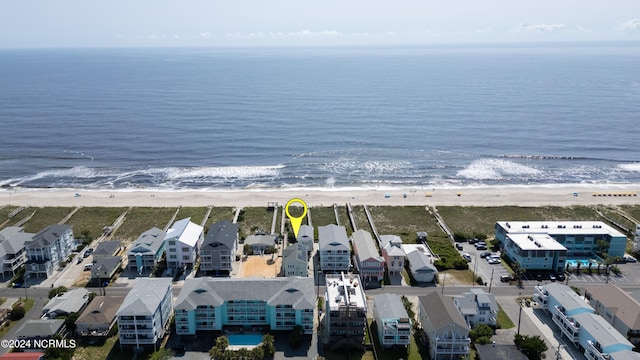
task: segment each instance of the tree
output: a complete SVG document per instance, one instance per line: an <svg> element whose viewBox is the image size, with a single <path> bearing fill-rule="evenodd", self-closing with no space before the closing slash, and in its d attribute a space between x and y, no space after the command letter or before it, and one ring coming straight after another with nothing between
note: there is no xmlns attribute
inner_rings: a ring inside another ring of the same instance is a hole
<svg viewBox="0 0 640 360"><path fill-rule="evenodd" d="M76 327L75 323L79 316L79 313L75 312L72 312L63 319L65 320L64 324L66 328L67 329L72 332L76 331Z"/></svg>
<svg viewBox="0 0 640 360"><path fill-rule="evenodd" d="M67 290L68 289L64 286L59 286L55 288L53 288L51 289L48 294L48 298L50 299L66 292Z"/></svg>
<svg viewBox="0 0 640 360"><path fill-rule="evenodd" d="M548 349L547 345L544 340L537 335L533 336L522 335L516 334L514 341L515 344L526 357L530 360L539 360L547 358L544 352Z"/></svg>
<svg viewBox="0 0 640 360"><path fill-rule="evenodd" d="M470 330L469 335L469 336L474 343L480 338L485 337L490 339L493 336L494 332L492 328L488 325L482 323L475 326Z"/></svg>
<svg viewBox="0 0 640 360"><path fill-rule="evenodd" d="M522 287L522 276L525 272L526 270L521 267L520 263L516 262L512 264L512 269L514 272L514 280L517 280L520 287Z"/></svg>
<svg viewBox="0 0 640 360"><path fill-rule="evenodd" d="M23 306L21 305L19 305L12 309L10 315L10 320L15 321L19 320L23 318L25 314L25 310Z"/></svg>
<svg viewBox="0 0 640 360"><path fill-rule="evenodd" d="M264 357L272 358L275 353L274 337L270 334L265 334L263 337L262 346L264 354Z"/></svg>
<svg viewBox="0 0 640 360"><path fill-rule="evenodd" d="M254 359L261 359L265 357L264 354L263 348L259 346L254 348L251 351L251 353Z"/></svg>
<svg viewBox="0 0 640 360"><path fill-rule="evenodd" d="M162 348L155 351L149 355L148 360L168 360L172 355L171 351L170 350L166 348Z"/></svg>
<svg viewBox="0 0 640 360"><path fill-rule="evenodd" d="M70 360L72 359L75 348L57 347L47 347L44 351L44 359L61 360ZM61 340L63 339L59 334L54 337L57 340Z"/></svg>

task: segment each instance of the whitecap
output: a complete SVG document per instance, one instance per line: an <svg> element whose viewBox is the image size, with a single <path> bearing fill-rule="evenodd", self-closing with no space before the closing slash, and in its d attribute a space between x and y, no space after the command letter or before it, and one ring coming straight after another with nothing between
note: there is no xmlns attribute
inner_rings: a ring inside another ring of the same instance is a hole
<svg viewBox="0 0 640 360"><path fill-rule="evenodd" d="M626 164L618 164L617 167L624 171L633 172L640 172L640 163L628 163Z"/></svg>
<svg viewBox="0 0 640 360"><path fill-rule="evenodd" d="M532 167L521 164L515 162L502 159L479 159L474 161L465 168L457 172L457 176L468 179L479 180L499 180L506 177L521 176L536 176L541 174L541 171Z"/></svg>

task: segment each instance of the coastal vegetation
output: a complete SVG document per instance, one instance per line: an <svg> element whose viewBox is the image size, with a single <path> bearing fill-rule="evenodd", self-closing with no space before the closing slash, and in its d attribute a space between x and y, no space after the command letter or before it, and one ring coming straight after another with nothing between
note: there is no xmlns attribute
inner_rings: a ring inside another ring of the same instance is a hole
<svg viewBox="0 0 640 360"><path fill-rule="evenodd" d="M35 213L24 225L24 232L36 233L45 228L46 226L59 223L61 221L72 212L76 208L70 207L44 207L35 209ZM25 215L31 213L27 212Z"/></svg>
<svg viewBox="0 0 640 360"><path fill-rule="evenodd" d="M123 223L116 231L116 238L127 241L132 241L138 238L141 233L154 227L161 229L165 228L176 212L177 208L163 207L133 207L126 215Z"/></svg>
<svg viewBox="0 0 640 360"><path fill-rule="evenodd" d="M95 238L101 235L105 226L112 226L119 216L123 214L128 208L116 207L82 207L72 215L70 219L66 223L72 226L76 236L82 235L86 230L86 235L91 239Z"/></svg>

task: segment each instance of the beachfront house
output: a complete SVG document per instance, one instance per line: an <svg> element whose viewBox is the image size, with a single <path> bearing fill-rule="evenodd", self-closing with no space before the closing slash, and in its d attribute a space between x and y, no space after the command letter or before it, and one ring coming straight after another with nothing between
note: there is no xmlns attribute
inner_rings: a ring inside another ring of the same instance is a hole
<svg viewBox="0 0 640 360"><path fill-rule="evenodd" d="M468 292L454 298L454 304L465 320L470 328L472 328L479 324L486 324L490 326L495 327L497 324L498 305L494 295L486 292L482 289L478 288L473 288Z"/></svg>
<svg viewBox="0 0 640 360"><path fill-rule="evenodd" d="M33 277L48 276L58 267L60 263L68 259L75 246L72 227L68 225L55 224L47 227L33 236L31 240L25 244L27 251L27 258L25 276L26 278Z"/></svg>
<svg viewBox="0 0 640 360"><path fill-rule="evenodd" d="M314 329L313 319L316 302L313 279L297 277L257 279L247 278L218 278L203 277L187 279L176 300L175 307L175 321L177 335L195 335L200 332L221 331L228 327L250 329L254 327L267 327L271 330L281 330L290 331L296 326L301 326L303 334L312 334Z"/></svg>
<svg viewBox="0 0 640 360"><path fill-rule="evenodd" d="M96 260L100 258L107 257L111 257L115 256L120 250L121 245L120 241L115 240L111 241L104 241L100 242L93 252L92 251L93 260Z"/></svg>
<svg viewBox="0 0 640 360"><path fill-rule="evenodd" d="M603 285L589 286L585 288L585 297L594 309L596 314L600 315L609 323L621 334L625 335L630 342L635 345L640 344L640 303L628 293L613 284L607 284Z"/></svg>
<svg viewBox="0 0 640 360"><path fill-rule="evenodd" d="M244 244L248 246L250 250L249 255L253 254L260 255L268 253L272 250L275 250L275 246L278 242L278 236L271 234L260 233L256 234L250 235L245 239Z"/></svg>
<svg viewBox="0 0 640 360"><path fill-rule="evenodd" d="M313 250L314 238L314 229L311 225L304 224L300 226L297 238L297 243L304 247L307 252L311 252Z"/></svg>
<svg viewBox="0 0 640 360"><path fill-rule="evenodd" d="M121 269L122 261L122 257L118 256L106 256L100 257L94 261L92 268L90 270L92 280L99 284L109 283L113 276Z"/></svg>
<svg viewBox="0 0 640 360"><path fill-rule="evenodd" d="M469 328L463 317L458 311L450 298L438 292L431 292L427 295L419 296L419 304L418 311L420 328L417 332L417 336L421 336L425 342L429 343L429 350L430 358L434 360L456 360L462 358L468 359L470 346Z"/></svg>
<svg viewBox="0 0 640 360"><path fill-rule="evenodd" d="M333 350L342 347L355 347L363 349L365 342L365 330L367 322L367 300L359 276L356 274L339 273L341 274L330 274L326 275L325 304L324 329Z"/></svg>
<svg viewBox="0 0 640 360"><path fill-rule="evenodd" d="M416 282L420 283L424 283L433 282L437 278L438 272L436 267L432 263L432 258L424 252L416 249L411 250L413 251L408 252L406 256L406 260L408 264L411 275Z"/></svg>
<svg viewBox="0 0 640 360"><path fill-rule="evenodd" d="M200 252L200 270L209 273L221 274L219 273L229 274L233 269L238 246L238 237L239 225L226 220L212 224L209 229L204 239Z"/></svg>
<svg viewBox="0 0 640 360"><path fill-rule="evenodd" d="M83 311L75 322L77 335L90 339L103 338L108 337L113 328L116 323L116 313L123 302L125 296L96 296Z"/></svg>
<svg viewBox="0 0 640 360"><path fill-rule="evenodd" d="M380 343L383 347L402 346L409 346L410 340L412 322L407 313L400 296L393 294L379 294L374 296L374 317L376 324L378 339Z"/></svg>
<svg viewBox="0 0 640 360"><path fill-rule="evenodd" d="M334 272L349 271L351 266L350 258L351 250L345 227L332 224L318 227L318 233L320 260L320 267L323 272Z"/></svg>
<svg viewBox="0 0 640 360"><path fill-rule="evenodd" d="M142 233L137 239L127 252L128 264L128 268L139 274L141 274L146 271L151 271L161 259L165 249L164 246L165 244L164 240L166 232L155 227Z"/></svg>
<svg viewBox="0 0 640 360"><path fill-rule="evenodd" d="M383 257L379 253L374 240L371 234L364 230L358 230L353 233L351 238L358 271L362 280L366 282L374 282L381 281L384 277L384 270L385 262Z"/></svg>
<svg viewBox="0 0 640 360"><path fill-rule="evenodd" d="M191 222L189 218L185 218L174 223L172 227L168 230L164 240L165 243L167 268L192 268L195 263L204 238L204 234L203 227Z"/></svg>
<svg viewBox="0 0 640 360"><path fill-rule="evenodd" d="M402 248L402 239L396 235L380 235L380 240L379 244L382 255L385 261L387 271L389 275L402 273L405 264L406 254Z"/></svg>
<svg viewBox="0 0 640 360"><path fill-rule="evenodd" d="M623 257L625 252L627 237L623 234L609 225L601 221L498 221L495 225L495 236L504 247L507 235L523 234L527 235L540 234L546 234L566 248L566 257L591 257L603 251L609 255ZM542 253L527 253L528 255L545 258ZM554 260L547 256L549 264Z"/></svg>
<svg viewBox="0 0 640 360"><path fill-rule="evenodd" d="M35 234L31 233L25 233L22 227L11 226L0 230L0 268L3 275L10 273L10 276L15 275L16 271L24 264L27 258L27 252L25 244L31 240Z"/></svg>
<svg viewBox="0 0 640 360"><path fill-rule="evenodd" d="M116 313L117 318L119 339L121 349L125 346L131 346L140 349L147 347L156 348L158 343L169 329L168 325L172 312L172 278L139 278L129 292Z"/></svg>
<svg viewBox="0 0 640 360"><path fill-rule="evenodd" d="M297 276L304 277L308 277L308 254L305 247L299 243L295 243L284 249L282 257L282 271L285 277Z"/></svg>

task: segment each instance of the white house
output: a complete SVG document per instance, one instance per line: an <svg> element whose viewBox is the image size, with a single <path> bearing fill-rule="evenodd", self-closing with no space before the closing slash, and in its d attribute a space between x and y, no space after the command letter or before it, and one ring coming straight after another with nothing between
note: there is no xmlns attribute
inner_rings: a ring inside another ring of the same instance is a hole
<svg viewBox="0 0 640 360"><path fill-rule="evenodd" d="M119 338L121 347L126 346L133 346L137 348L148 346L155 348L159 340L163 338L168 328L168 324L172 311L172 278L139 278L134 287L130 290L116 314L117 318Z"/></svg>
<svg viewBox="0 0 640 360"><path fill-rule="evenodd" d="M412 322L408 315L400 296L393 294L386 294L379 294L374 296L374 318L376 322L378 340L383 347L389 347L397 345L406 346L410 345L410 339Z"/></svg>
<svg viewBox="0 0 640 360"><path fill-rule="evenodd" d="M454 298L454 304L464 318L470 328L482 323L491 326L496 326L497 314L499 309L494 294L486 293L483 289L477 288L473 288L468 292Z"/></svg>
<svg viewBox="0 0 640 360"><path fill-rule="evenodd" d="M25 233L22 227L17 227L8 227L0 230L0 267L2 274L9 272L13 275L25 262L27 258L25 244L31 240L35 234L31 233Z"/></svg>
<svg viewBox="0 0 640 360"><path fill-rule="evenodd" d="M164 242L165 242L167 265L168 268L191 267L195 264L199 250L204 238L204 232L202 227L190 221L190 217L175 222L171 228L167 232Z"/></svg>
<svg viewBox="0 0 640 360"><path fill-rule="evenodd" d="M323 272L335 272L348 271L351 265L350 258L351 251L345 227L332 224L318 227L318 234L320 258L320 267Z"/></svg>
<svg viewBox="0 0 640 360"><path fill-rule="evenodd" d="M429 348L430 358L434 360L455 360L463 358L467 359L469 355L470 344L469 329L467 324L462 316L455 307L452 300L439 292L431 292L427 295L423 296L419 296L419 319L421 330L419 330L417 335L423 337L429 344Z"/></svg>
<svg viewBox="0 0 640 360"><path fill-rule="evenodd" d="M438 273L437 269L431 262L432 258L423 252L418 250L414 250L407 254L406 259L408 261L411 274L413 278L416 282L433 282L436 277Z"/></svg>
<svg viewBox="0 0 640 360"><path fill-rule="evenodd" d="M59 264L67 259L75 247L72 227L68 225L55 224L47 227L33 236L32 240L25 244L27 250L26 277L39 276L43 275L46 277L52 273Z"/></svg>
<svg viewBox="0 0 640 360"><path fill-rule="evenodd" d="M402 247L402 241L400 237L395 235L380 235L380 243L379 243L383 258L385 259L386 267L389 274L399 274L403 271L405 263L406 254Z"/></svg>
<svg viewBox="0 0 640 360"><path fill-rule="evenodd" d="M313 249L314 239L314 228L311 226L305 224L300 226L300 228L298 232L297 241L301 246L305 247L306 251L310 253Z"/></svg>

